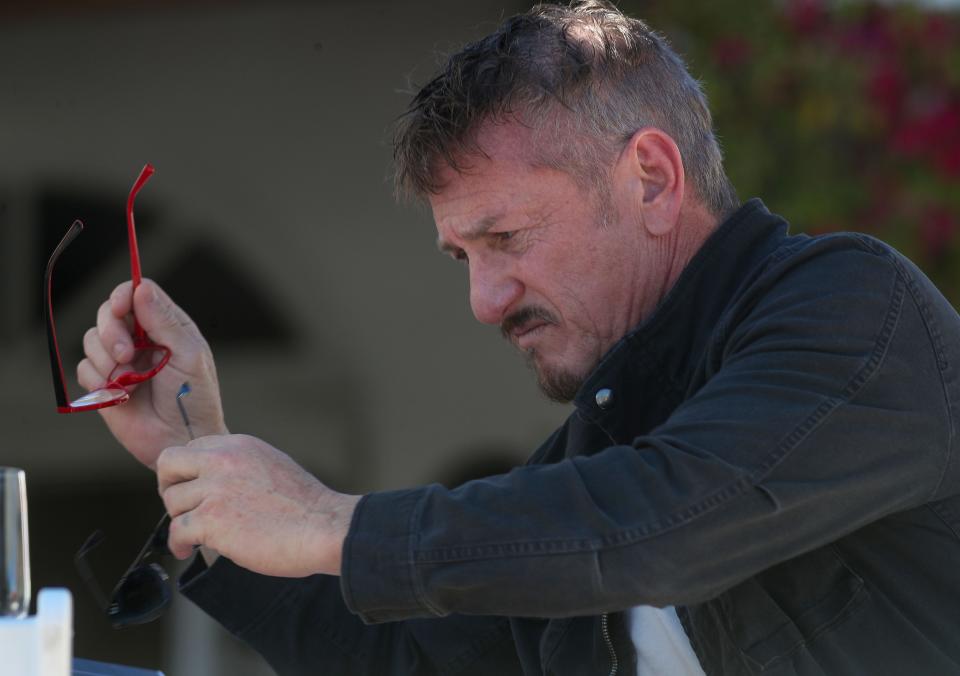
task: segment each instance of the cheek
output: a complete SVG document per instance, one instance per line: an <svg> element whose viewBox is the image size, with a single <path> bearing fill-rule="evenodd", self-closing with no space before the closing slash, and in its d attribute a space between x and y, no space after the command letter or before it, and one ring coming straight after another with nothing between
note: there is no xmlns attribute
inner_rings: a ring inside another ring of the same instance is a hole
<svg viewBox="0 0 960 676"><path fill-rule="evenodd" d="M633 263L629 263L621 252L611 252L609 256L587 261L569 274L559 277L559 293L553 300L559 304L564 315L564 321L601 342L607 342L620 336L629 326L623 325L632 321L635 298L641 291L639 277Z"/></svg>

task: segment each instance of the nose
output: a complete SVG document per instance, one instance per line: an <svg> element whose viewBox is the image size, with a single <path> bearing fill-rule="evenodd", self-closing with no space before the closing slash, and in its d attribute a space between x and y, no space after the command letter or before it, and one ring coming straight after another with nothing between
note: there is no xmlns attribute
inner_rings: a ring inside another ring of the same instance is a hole
<svg viewBox="0 0 960 676"><path fill-rule="evenodd" d="M482 323L498 325L502 322L508 309L522 296L523 286L520 281L506 271L490 265L485 262L471 259L470 264L470 298L471 308L476 319Z"/></svg>

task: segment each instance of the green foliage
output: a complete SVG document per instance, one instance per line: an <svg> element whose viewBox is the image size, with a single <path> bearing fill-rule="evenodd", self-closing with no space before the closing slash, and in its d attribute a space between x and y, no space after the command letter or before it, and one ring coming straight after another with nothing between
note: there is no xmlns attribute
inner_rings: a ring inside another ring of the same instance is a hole
<svg viewBox="0 0 960 676"><path fill-rule="evenodd" d="M644 19L668 37L706 88L726 157L726 167L742 198L757 195L794 224L795 229L816 233L839 230L865 231L889 242L919 263L956 305L960 299L960 15L906 4L882 4L844 0L788 0L745 3L735 0L683 3L666 0L621 2L624 12Z"/></svg>

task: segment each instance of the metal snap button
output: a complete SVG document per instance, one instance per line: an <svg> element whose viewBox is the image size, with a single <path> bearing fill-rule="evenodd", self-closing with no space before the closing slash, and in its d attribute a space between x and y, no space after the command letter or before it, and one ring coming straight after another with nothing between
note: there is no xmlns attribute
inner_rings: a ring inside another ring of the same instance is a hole
<svg viewBox="0 0 960 676"><path fill-rule="evenodd" d="M595 401L598 407L602 409L607 409L611 407L614 399L612 390L608 388L602 388L595 393Z"/></svg>

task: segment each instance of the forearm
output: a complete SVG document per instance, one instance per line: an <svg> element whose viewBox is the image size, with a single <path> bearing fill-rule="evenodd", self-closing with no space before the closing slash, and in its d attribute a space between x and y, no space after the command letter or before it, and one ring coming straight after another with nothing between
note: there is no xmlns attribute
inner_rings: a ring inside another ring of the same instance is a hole
<svg viewBox="0 0 960 676"><path fill-rule="evenodd" d="M367 621L381 622L458 613L506 615L516 617L564 617L604 613L638 605L684 605L706 600L758 572L837 538L886 514L922 500L932 481L921 465L901 465L899 472L885 474L839 470L837 475L802 485L802 473L775 475L769 483L755 481L717 462L712 479L652 489L659 479L654 468L667 454L640 470L636 466L650 461L635 449L620 446L604 453L607 457L585 469L570 461L551 467L524 468L509 475L451 492L439 486L370 496L362 503L344 551L343 584L347 605ZM815 466L822 459L808 456L796 462ZM623 462L609 462L618 454ZM636 478L646 470L647 480Z"/></svg>

